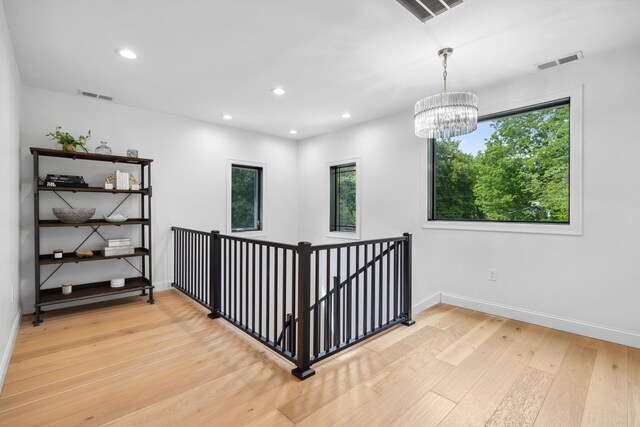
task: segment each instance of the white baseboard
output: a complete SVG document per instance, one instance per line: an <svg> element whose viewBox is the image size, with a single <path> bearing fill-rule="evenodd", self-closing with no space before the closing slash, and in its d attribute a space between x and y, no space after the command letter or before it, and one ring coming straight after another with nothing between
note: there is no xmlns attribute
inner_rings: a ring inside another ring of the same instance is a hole
<svg viewBox="0 0 640 427"><path fill-rule="evenodd" d="M0 361L0 393L3 387L4 381L9 365L14 346L17 338L22 316L21 310L19 309L14 320L14 322L1 360Z"/></svg>
<svg viewBox="0 0 640 427"><path fill-rule="evenodd" d="M424 300L412 306L412 310L414 315L425 310L434 306L441 303L441 293L439 292Z"/></svg>
<svg viewBox="0 0 640 427"><path fill-rule="evenodd" d="M606 326L598 325L573 319L570 319L526 309L514 307L457 295L442 293L440 299L442 303L449 304L478 311L551 328L633 347L640 348L640 333L632 331L618 329Z"/></svg>

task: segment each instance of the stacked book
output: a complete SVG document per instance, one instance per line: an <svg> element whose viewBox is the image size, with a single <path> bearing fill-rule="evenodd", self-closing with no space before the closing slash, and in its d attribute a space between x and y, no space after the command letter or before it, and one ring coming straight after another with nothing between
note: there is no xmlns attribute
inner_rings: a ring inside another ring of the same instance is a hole
<svg viewBox="0 0 640 427"><path fill-rule="evenodd" d="M118 170L113 172L114 184L116 190L130 190L130 174L126 172L122 172Z"/></svg>
<svg viewBox="0 0 640 427"><path fill-rule="evenodd" d="M132 243L130 238L118 238L116 239L107 239L107 245L103 251L104 256L117 256L130 255L134 253L135 249Z"/></svg>

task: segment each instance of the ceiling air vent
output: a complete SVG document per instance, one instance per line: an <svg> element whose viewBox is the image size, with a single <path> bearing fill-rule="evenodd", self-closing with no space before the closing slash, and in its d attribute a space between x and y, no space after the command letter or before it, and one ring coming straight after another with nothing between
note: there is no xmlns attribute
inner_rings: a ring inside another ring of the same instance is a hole
<svg viewBox="0 0 640 427"><path fill-rule="evenodd" d="M583 53L579 51L557 59L539 64L535 65L540 71L560 65L579 60L584 58Z"/></svg>
<svg viewBox="0 0 640 427"><path fill-rule="evenodd" d="M86 96L92 98L101 100L112 101L113 97L105 95L98 94L90 92L79 90L79 94L83 96Z"/></svg>
<svg viewBox="0 0 640 427"><path fill-rule="evenodd" d="M424 22L462 3L464 0L395 0L399 3L415 16L422 22Z"/></svg>

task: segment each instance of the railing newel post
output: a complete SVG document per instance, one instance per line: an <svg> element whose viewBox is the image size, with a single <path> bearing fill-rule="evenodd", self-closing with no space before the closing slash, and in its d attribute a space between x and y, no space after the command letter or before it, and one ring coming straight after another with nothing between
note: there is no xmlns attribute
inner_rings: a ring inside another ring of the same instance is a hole
<svg viewBox="0 0 640 427"><path fill-rule="evenodd" d="M315 371L311 369L310 354L310 298L311 276L311 261L312 245L308 242L299 242L298 247L298 276L297 311L298 315L296 363L297 367L291 373L302 381L314 375Z"/></svg>
<svg viewBox="0 0 640 427"><path fill-rule="evenodd" d="M412 235L409 233L402 233L405 238L403 245L403 310L406 317L403 325L410 326L416 323L412 318Z"/></svg>
<svg viewBox="0 0 640 427"><path fill-rule="evenodd" d="M210 235L210 251L209 290L209 299L211 311L208 315L209 318L214 319L220 318L221 304L222 273L221 268L221 244L220 231L216 230L213 230Z"/></svg>

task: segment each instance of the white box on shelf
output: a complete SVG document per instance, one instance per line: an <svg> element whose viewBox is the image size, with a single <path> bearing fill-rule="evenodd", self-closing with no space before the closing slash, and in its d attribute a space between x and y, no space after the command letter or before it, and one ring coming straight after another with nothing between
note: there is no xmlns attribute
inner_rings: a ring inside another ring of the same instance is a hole
<svg viewBox="0 0 640 427"><path fill-rule="evenodd" d="M116 279L111 279L110 283L110 287L115 288L124 287L125 283L125 279L123 278L118 278Z"/></svg>

